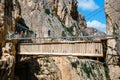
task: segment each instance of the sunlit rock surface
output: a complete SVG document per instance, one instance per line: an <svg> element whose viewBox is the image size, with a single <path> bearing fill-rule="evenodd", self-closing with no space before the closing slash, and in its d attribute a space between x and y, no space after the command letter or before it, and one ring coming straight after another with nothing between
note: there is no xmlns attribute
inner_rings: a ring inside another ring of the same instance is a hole
<svg viewBox="0 0 120 80"><path fill-rule="evenodd" d="M86 31L85 32L86 27L86 23L83 15L79 14L77 11L77 0L12 0L14 1L9 0L5 0L7 5L0 4L0 38L1 38L5 37L4 33L4 31L6 35L10 31L15 32L15 30L18 30L22 28L15 23L18 23L25 27L29 30L32 31L37 34L36 37L47 37L52 36L50 37L75 36L81 36L91 34L93 34ZM98 62L90 59L73 57L56 57L36 58L35 60L19 62L19 57L23 59L27 57L28 56L17 56L17 60L15 58L16 49L18 49L18 47L15 48L15 45L11 43L8 42L3 45L2 46L2 55L0 61L0 76L0 80L13 80L14 77L15 79L16 80L102 80L109 80L112 73L111 70L109 70L110 67L109 68L101 63L96 63ZM117 80L120 76L112 75L114 76L110 79L113 79L113 77ZM115 28L109 27L108 31L111 31L108 33L112 34L111 30ZM120 17L113 17L116 19L112 21L116 21ZM118 69L118 66L113 69L113 71ZM2 17L3 15L5 18L5 23ZM107 18L109 23L109 21L111 21L108 16ZM15 61L18 61L17 62L15 68L14 67L15 65ZM110 22L110 24L108 23L108 26L113 24ZM50 30L50 36L48 33ZM14 68L16 72L14 74ZM108 74L110 71L110 75ZM5 1L3 0L1 0L0 1Z"/></svg>
<svg viewBox="0 0 120 80"><path fill-rule="evenodd" d="M120 34L120 13L119 15L120 11L120 1L118 0L113 0L115 1L111 0L106 0L105 3L105 9L107 20L107 34L111 35L115 35L119 36ZM119 80L120 78L120 74L119 76L120 72L120 66L119 68L120 62L120 41L119 37L113 40L108 40L108 47L109 45L108 49L107 54L109 54L111 55L108 55L107 59L108 61L110 72L111 80ZM114 55L119 55L117 56L112 56Z"/></svg>

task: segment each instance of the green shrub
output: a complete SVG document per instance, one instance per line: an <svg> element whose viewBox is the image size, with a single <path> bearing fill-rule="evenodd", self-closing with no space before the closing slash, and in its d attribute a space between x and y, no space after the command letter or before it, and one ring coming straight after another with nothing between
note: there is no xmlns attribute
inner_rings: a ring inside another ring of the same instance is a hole
<svg viewBox="0 0 120 80"><path fill-rule="evenodd" d="M45 13L49 15L50 14L50 10L49 9L45 9Z"/></svg>
<svg viewBox="0 0 120 80"><path fill-rule="evenodd" d="M51 19L48 18L49 23L51 23Z"/></svg>

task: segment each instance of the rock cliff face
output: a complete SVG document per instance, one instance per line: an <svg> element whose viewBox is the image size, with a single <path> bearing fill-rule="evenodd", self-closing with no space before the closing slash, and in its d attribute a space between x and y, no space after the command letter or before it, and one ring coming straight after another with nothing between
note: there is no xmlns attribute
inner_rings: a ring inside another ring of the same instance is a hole
<svg viewBox="0 0 120 80"><path fill-rule="evenodd" d="M87 27L86 29L85 27L85 31L87 35L92 36L103 36L107 35L103 32L101 32L94 28ZM92 40L96 40L99 39L98 40L102 38L97 37L98 38L91 38Z"/></svg>
<svg viewBox="0 0 120 80"><path fill-rule="evenodd" d="M77 10L77 0L0 0L0 38L4 40L4 36L5 38L7 34L11 32L19 32L23 31L24 32L29 31L36 34L36 37L51 37L80 36L87 35L85 31L86 25L85 21L84 16L78 13ZM1 45L2 47L2 55L0 63L0 67L2 71L0 71L0 80L13 80L14 76L14 70L15 69L15 76L15 80L89 80L87 79L94 80L109 80L109 77L108 72L109 72L108 68L100 64L95 64L97 63L93 61L88 59L89 60L80 59L76 57L61 57L39 58L35 59L37 60L32 60L29 62L24 62L16 64L16 68L15 68L14 68L15 61L15 52L16 54L15 48L15 44L12 44L11 41L4 42L4 41L0 41L0 43L3 42L1 43L5 45ZM24 58L24 56L17 56L19 57ZM3 65L3 61L4 63L6 65ZM2 70L2 66L4 67ZM40 41L35 41L38 42Z"/></svg>
<svg viewBox="0 0 120 80"><path fill-rule="evenodd" d="M4 36L3 35L4 29L3 24L4 26L4 3L0 2L0 39L2 40Z"/></svg>
<svg viewBox="0 0 120 80"><path fill-rule="evenodd" d="M120 14L120 7L119 3L120 3L118 0L113 1L111 0L106 0L105 11L106 11L107 25L107 34L112 35L119 35L120 33L119 34L120 28L119 30L120 20L119 22L120 17L119 12ZM116 49L116 51L114 51L114 54L120 55L119 51L120 53L119 48L119 38L115 40L112 40L108 41L108 45L112 46L111 47ZM112 41L112 45L111 43Z"/></svg>
<svg viewBox="0 0 120 80"><path fill-rule="evenodd" d="M16 31L19 32L23 30L24 32L27 30L31 31L37 34L36 38L37 37L52 37L79 36L83 36L84 30L85 27L86 29L86 25L84 17L80 14L78 14L77 9L77 0L11 0L0 0L0 20L1 18L0 25L0 37L2 40L0 43L2 43L2 45L0 45L2 47L2 51L0 64L1 62L0 69L0 79L3 80L9 80L7 79L13 80L15 77L15 80L20 80L18 79L24 80L28 79L29 80L41 79L58 80L73 80L80 79L80 77L72 67L70 61L66 58L54 58L50 59L50 63L45 57L43 60L39 59L36 60L38 61L32 61L28 62L25 66L23 65L19 68L21 69L16 68L15 72L15 76L14 78L15 56L15 45L13 44L9 41L8 42L4 41L4 39L6 36L6 34L15 33ZM68 62L69 63L64 62L64 60ZM21 72L23 75L21 77ZM25 74L23 74L23 73L27 73ZM15 26L16 24L16 28ZM4 47L3 45L4 43ZM69 72L70 70L70 74Z"/></svg>
<svg viewBox="0 0 120 80"><path fill-rule="evenodd" d="M107 34L112 35L118 35L116 36L120 35L120 4L119 6L120 2L119 0L113 0L115 1L111 0L106 0L105 4L105 8L107 21ZM109 65L111 78L113 80L119 80L120 78L120 74L119 76L120 72L119 70L120 70L119 66L120 62L119 64L120 58L120 41L119 37L113 40L108 40L108 49L107 54L111 54L109 55L108 56L108 63L112 65ZM113 56L113 55L117 55L118 56ZM111 58L112 57L114 58ZM113 66L114 65L116 66Z"/></svg>
<svg viewBox="0 0 120 80"><path fill-rule="evenodd" d="M16 5L17 6L19 5L21 7L17 8L20 10L18 10L20 14L22 20L20 21L23 21L29 29L33 30L36 34L37 32L37 37L50 37L48 36L54 37L69 36L78 36L83 35L83 32L81 31L81 27L86 27L86 25L83 16L77 12L77 0L34 0L21 0L23 1L18 1L18 5ZM48 31L50 31L51 34L49 36Z"/></svg>
<svg viewBox="0 0 120 80"><path fill-rule="evenodd" d="M88 59L82 59L75 57L47 57L43 58L40 58L36 60L33 60L29 62L23 63L24 64L20 65L21 63L17 64L19 65L16 69L15 73L17 77L16 77L17 79L15 80L42 80L40 79L47 80L89 80L87 79L94 80L110 80L109 73L108 75L109 71L110 70L106 67L108 66L103 66L103 64L101 63L97 63L96 61Z"/></svg>
<svg viewBox="0 0 120 80"><path fill-rule="evenodd" d="M6 44L2 45L2 55L0 59L0 80L9 80L7 79L13 80L14 79L14 75L15 61L15 52L16 54L15 49L15 45L13 43L7 42L9 43L4 43Z"/></svg>
<svg viewBox="0 0 120 80"><path fill-rule="evenodd" d="M77 0L18 0L16 5L14 5L18 8L14 10L18 11L19 18L20 16L21 18L17 19L17 21L20 25L26 26L27 29L31 30L36 33L37 33L36 37L47 37L51 36L52 37L79 36L87 35L85 32L86 24L83 15L77 13ZM104 74L109 71L105 71L103 66L100 65L96 66L95 67L96 63L88 60L84 62L84 60L82 61L76 57L68 58L70 57L53 57L49 58L37 59L38 60L28 62L21 66L24 66L20 68L16 68L16 76L21 80L27 80L25 79L32 80L40 79L51 80L85 80L89 79L93 80L95 79L94 77L99 80L103 79L104 80L108 80L106 79L110 77L109 76ZM94 69L98 69L100 71L94 72L92 71L93 67ZM100 79L98 75L102 75L102 77ZM17 30L18 29L22 27L17 26ZM26 73L25 74L21 75L22 73ZM47 33L51 32L50 33L50 34ZM90 63L90 67L89 65Z"/></svg>
<svg viewBox="0 0 120 80"><path fill-rule="evenodd" d="M11 23L12 21L12 20L8 22L7 23L7 18L5 18L5 14L6 15L10 17L11 14L12 16L11 11L12 11L11 8L13 8L9 5L11 5L10 2L11 4L10 0L6 1L8 0L0 0L0 80L13 80L14 78L14 74L15 60L15 54L16 52L15 48L15 44L13 44L13 43L9 41L5 41L5 33L6 35L9 30L12 31L14 31L11 29L16 28L12 26L15 26Z"/></svg>

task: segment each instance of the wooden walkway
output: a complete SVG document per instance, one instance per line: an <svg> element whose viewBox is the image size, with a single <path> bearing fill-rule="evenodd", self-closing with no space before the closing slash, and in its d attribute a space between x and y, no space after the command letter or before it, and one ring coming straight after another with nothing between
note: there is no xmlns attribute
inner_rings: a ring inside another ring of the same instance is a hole
<svg viewBox="0 0 120 80"><path fill-rule="evenodd" d="M20 43L19 46L19 52L16 54L23 55L37 55L52 56L79 56L94 57L104 57L106 53L106 47L105 49L106 40L100 40L96 41L58 41L50 42L34 43Z"/></svg>

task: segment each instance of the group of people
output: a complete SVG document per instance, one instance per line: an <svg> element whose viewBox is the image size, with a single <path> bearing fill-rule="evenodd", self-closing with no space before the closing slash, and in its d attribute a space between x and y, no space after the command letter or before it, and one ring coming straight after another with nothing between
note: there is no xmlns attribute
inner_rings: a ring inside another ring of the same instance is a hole
<svg viewBox="0 0 120 80"><path fill-rule="evenodd" d="M27 37L31 37L32 35L30 32L26 31L21 31L19 32L14 32L16 33L12 32L8 32L8 34L7 38L22 38Z"/></svg>

